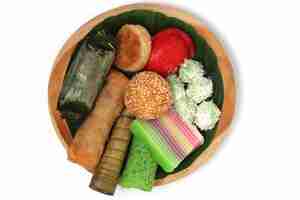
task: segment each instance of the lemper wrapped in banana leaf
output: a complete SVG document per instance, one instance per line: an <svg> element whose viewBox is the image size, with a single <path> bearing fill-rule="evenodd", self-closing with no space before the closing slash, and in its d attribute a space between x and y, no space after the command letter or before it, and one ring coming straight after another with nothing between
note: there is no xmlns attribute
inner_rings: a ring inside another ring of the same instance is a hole
<svg viewBox="0 0 300 200"><path fill-rule="evenodd" d="M81 119L92 110L96 98L103 87L106 75L109 71L115 56L115 41L113 37L102 30L95 34L86 36L86 39L81 42L71 61L67 72L65 76L63 86L59 97L58 108L67 120L72 121Z"/></svg>

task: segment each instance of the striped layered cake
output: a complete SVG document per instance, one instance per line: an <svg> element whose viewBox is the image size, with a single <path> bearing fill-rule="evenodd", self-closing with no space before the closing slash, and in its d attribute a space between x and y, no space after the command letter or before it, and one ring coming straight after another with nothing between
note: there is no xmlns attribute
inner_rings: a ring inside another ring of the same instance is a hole
<svg viewBox="0 0 300 200"><path fill-rule="evenodd" d="M165 114L161 117L157 119L151 120L140 120L138 119L133 121L130 128L133 134L140 138L148 146L151 151L153 157L157 163L161 166L164 171L168 172L172 172L180 163L185 158L196 148L200 146L204 141L203 137L197 129L184 121L175 110L172 109Z"/></svg>

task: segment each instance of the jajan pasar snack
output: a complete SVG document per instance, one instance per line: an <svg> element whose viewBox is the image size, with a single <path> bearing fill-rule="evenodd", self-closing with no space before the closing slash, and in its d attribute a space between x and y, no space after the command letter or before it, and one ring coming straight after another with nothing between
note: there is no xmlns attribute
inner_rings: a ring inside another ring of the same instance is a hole
<svg viewBox="0 0 300 200"><path fill-rule="evenodd" d="M111 129L113 124L120 114L124 106L123 100L125 91L128 81L127 77L120 72L112 70L107 78L107 82L103 89L101 93L98 97L96 101L95 107L88 117L81 126L78 130L76 135L68 151L69 159L77 163L93 172L102 154Z"/></svg>

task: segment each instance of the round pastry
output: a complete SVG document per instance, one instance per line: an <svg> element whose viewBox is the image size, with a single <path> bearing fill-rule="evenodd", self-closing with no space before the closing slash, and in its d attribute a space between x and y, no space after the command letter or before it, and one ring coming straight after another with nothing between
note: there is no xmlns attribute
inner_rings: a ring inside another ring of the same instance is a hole
<svg viewBox="0 0 300 200"><path fill-rule="evenodd" d="M115 63L118 68L124 71L131 72L135 72L140 70L144 68L148 61L151 51L151 37L147 30L143 26L139 25L134 25L129 24L122 26L117 35L118 46L117 50L117 54Z"/></svg>
<svg viewBox="0 0 300 200"><path fill-rule="evenodd" d="M177 28L166 28L156 34L152 38L152 48L150 57L148 62L145 68L147 70L156 72L165 77L173 73L177 72L180 64L184 62L184 59L193 57L195 53L195 47L192 40L188 34Z"/></svg>
<svg viewBox="0 0 300 200"><path fill-rule="evenodd" d="M136 116L137 118L144 119L154 119L160 117L164 113L169 110L172 103L171 91L167 81L161 76L156 73L148 71L143 72L139 73L129 82L125 95L125 104L129 112Z"/></svg>

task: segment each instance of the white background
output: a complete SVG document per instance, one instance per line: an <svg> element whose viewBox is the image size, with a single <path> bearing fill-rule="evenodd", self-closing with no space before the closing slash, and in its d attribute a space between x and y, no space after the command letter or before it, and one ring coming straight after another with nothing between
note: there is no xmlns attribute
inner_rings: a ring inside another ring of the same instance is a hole
<svg viewBox="0 0 300 200"><path fill-rule="evenodd" d="M300 148L299 123L300 47L299 6L296 0L272 1L264 0L238 1L202 0L168 1L159 0L158 2L169 2L195 12L215 32L227 49L231 57L238 86L238 101L236 117L232 125L231 134L226 140L220 150L210 162L190 176L169 185L156 188L150 193L132 190L117 189L114 199L182 199L194 198L207 200L212 199L300 199ZM64 1L60 0L42 1L27 0L23 1L10 0L0 2L0 128L0 199L113 199L93 191L87 187L92 176L79 167L67 161L65 152L54 132L48 115L47 98L47 84L52 65L56 55L70 34L74 32L81 25L103 11L126 3L126 1L116 0Z"/></svg>

